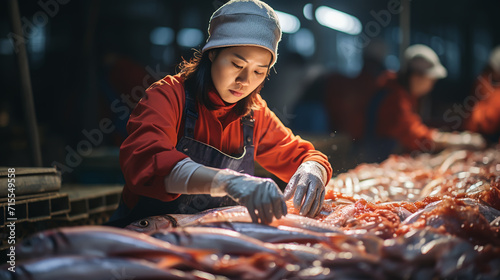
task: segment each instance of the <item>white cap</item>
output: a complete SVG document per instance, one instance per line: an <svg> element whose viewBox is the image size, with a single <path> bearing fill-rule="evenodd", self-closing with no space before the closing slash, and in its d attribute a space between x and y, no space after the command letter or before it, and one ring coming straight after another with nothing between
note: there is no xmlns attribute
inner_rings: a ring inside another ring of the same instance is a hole
<svg viewBox="0 0 500 280"><path fill-rule="evenodd" d="M442 65L436 53L432 49L427 46L420 44L409 46L404 53L405 71L411 70L422 73L427 76L438 79L446 78L447 72L446 68Z"/></svg>
<svg viewBox="0 0 500 280"><path fill-rule="evenodd" d="M258 0L231 0L214 12L210 20L208 31L209 37L205 45L202 50L202 52L212 49L221 47L238 46L257 46L262 47L270 51L273 56L271 66L276 62L278 54L278 44L281 39L281 29L278 18L274 10L270 6L263 2Z"/></svg>
<svg viewBox="0 0 500 280"><path fill-rule="evenodd" d="M489 64L496 73L500 73L500 46L496 46L492 51L489 60Z"/></svg>

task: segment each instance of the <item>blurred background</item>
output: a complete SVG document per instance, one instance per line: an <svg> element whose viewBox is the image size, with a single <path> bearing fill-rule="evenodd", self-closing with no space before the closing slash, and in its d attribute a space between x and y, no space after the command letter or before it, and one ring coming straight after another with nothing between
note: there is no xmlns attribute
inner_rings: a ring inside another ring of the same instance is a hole
<svg viewBox="0 0 500 280"><path fill-rule="evenodd" d="M39 1L18 1L24 37L13 36L7 1L0 2L0 166L34 166L24 111L15 46L22 41L26 43L34 102L39 132L43 166L56 166L62 170L63 182L92 183L123 183L118 161L119 146L127 135L125 128L129 113L150 84L168 74L175 74L177 64L184 58L188 60L196 49L201 49L207 37L208 22L212 13L227 1L195 0L184 1L138 0L107 1L43 0ZM451 129L442 114L462 102L470 93L475 79L487 62L491 49L500 43L500 27L498 21L500 1L486 0L431 1L427 0L411 1L409 9L399 10L401 0L349 0L301 1L267 0L278 13L284 33L279 48L278 62L261 94L284 124L303 137L314 142L318 148L329 155L336 174L358 164L347 154L352 140L331 128L325 111L315 109L325 89L325 74L337 74L343 77L357 77L368 59L381 69L399 70L401 46L407 44L426 44L436 52L449 73L447 78L437 83L432 93L424 99L421 114L425 122L445 130Z"/></svg>

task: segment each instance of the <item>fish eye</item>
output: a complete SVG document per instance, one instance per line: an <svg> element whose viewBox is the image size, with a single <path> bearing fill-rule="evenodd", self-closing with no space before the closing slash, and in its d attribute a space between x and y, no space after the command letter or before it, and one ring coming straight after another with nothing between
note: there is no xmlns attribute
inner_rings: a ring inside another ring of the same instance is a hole
<svg viewBox="0 0 500 280"><path fill-rule="evenodd" d="M140 222L138 223L140 227L147 227L149 224L150 223L146 220L140 220L142 221L138 221Z"/></svg>

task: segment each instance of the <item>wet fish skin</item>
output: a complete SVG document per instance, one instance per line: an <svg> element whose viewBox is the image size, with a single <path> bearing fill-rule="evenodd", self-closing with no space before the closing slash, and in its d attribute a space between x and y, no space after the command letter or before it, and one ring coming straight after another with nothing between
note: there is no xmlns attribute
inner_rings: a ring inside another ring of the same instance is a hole
<svg viewBox="0 0 500 280"><path fill-rule="evenodd" d="M500 210L498 210L494 208L484 204L474 199L469 198L465 198L463 199L458 199L461 201L466 204L466 205L479 207L479 211L491 224L496 218L497 220L500 216Z"/></svg>
<svg viewBox="0 0 500 280"><path fill-rule="evenodd" d="M242 221L246 221L246 219L250 219L251 222L251 217L249 216L247 208L243 206L228 206L218 208L208 209L199 213L195 214L188 215L184 214L169 214L169 216L175 219L178 227L189 226L189 225L221 220L222 221L237 219L236 220L242 219Z"/></svg>
<svg viewBox="0 0 500 280"><path fill-rule="evenodd" d="M34 259L16 264L16 273L0 274L1 279L24 280L86 280L90 279L97 280L122 279L132 279L137 280L146 279L150 280L159 279L200 279L188 273L179 270L171 269L162 269L155 264L144 260L122 258L71 256L49 257L48 258ZM1 276L10 277L5 278Z"/></svg>
<svg viewBox="0 0 500 280"><path fill-rule="evenodd" d="M219 255L250 255L258 253L266 253L278 256L280 255L280 251L275 248L272 244L263 242L261 241L231 230L219 228L197 227L184 227L180 228L175 228L157 231L150 236L177 246L200 249L208 249L213 251Z"/></svg>
<svg viewBox="0 0 500 280"><path fill-rule="evenodd" d="M378 254L380 253L383 240L370 234L358 234L354 231L346 231L348 234L340 232L321 232L321 233L299 228L284 226L273 227L271 226L251 223L227 222L201 224L200 227L209 227L222 228L234 231L267 243L280 244L279 246L284 243L305 244L317 244L317 246L327 246L330 250L359 252L361 253Z"/></svg>
<svg viewBox="0 0 500 280"><path fill-rule="evenodd" d="M453 236L437 233L431 228L427 228L422 230L414 230L403 236L390 240L384 242L384 250L385 258L382 264L387 272L401 275L402 268L412 275L419 274L448 279L450 277L454 279L459 276L459 280L463 276L467 279L464 275L477 274L477 270L474 267L478 254L473 245L459 238Z"/></svg>
<svg viewBox="0 0 500 280"><path fill-rule="evenodd" d="M214 209L210 209L195 215L191 218L185 218L185 222L180 222L176 215L171 215L178 220L178 226L186 226L197 225L206 223L227 221L232 222L252 222L252 218L250 216L246 207L242 206L233 206L229 207Z"/></svg>
<svg viewBox="0 0 500 280"><path fill-rule="evenodd" d="M298 265L301 269L305 268L311 265L318 260L321 261L323 256L331 251L331 249L325 246L318 244L311 246L300 244L294 244L289 243L285 244L277 244L276 246L278 249L286 251L296 256L299 262L294 264Z"/></svg>
<svg viewBox="0 0 500 280"><path fill-rule="evenodd" d="M210 223L225 222L231 222L252 223L252 220L246 208L242 206L233 206L220 211L218 210L211 211L210 213L197 215L191 219L193 221L181 225L179 222L179 226L197 226ZM336 229L317 220L311 218L289 213L278 220L274 219L270 226L278 227L282 225L318 232L335 232ZM172 216L176 218L173 214Z"/></svg>
<svg viewBox="0 0 500 280"><path fill-rule="evenodd" d="M311 218L293 214L288 214L278 220L274 220L270 225L275 227L284 226L292 227L300 229L322 233L331 232L337 232L339 228L336 228L330 225L320 221Z"/></svg>
<svg viewBox="0 0 500 280"><path fill-rule="evenodd" d="M442 234L429 227L425 229L415 229L405 234L389 240L385 240L382 250L383 256L404 261L404 262L417 264L423 262L435 261L440 254L444 254L458 244L464 242L459 238L449 235Z"/></svg>
<svg viewBox="0 0 500 280"><path fill-rule="evenodd" d="M287 279L288 272L285 268L287 263L300 262L294 255L280 249L273 244L260 241L231 230L218 228L198 227L183 227L163 230L151 234L152 237L183 247L197 249L208 249L214 252L215 262L208 271L226 276L232 279Z"/></svg>
<svg viewBox="0 0 500 280"><path fill-rule="evenodd" d="M438 207L441 202L441 200L438 201L434 202L433 202L427 205L424 209L420 209L420 210L407 217L402 223L402 225L409 225L415 223L422 215L422 214L430 211Z"/></svg>
<svg viewBox="0 0 500 280"><path fill-rule="evenodd" d="M125 227L125 229L149 234L155 231L175 227L179 227L202 223L206 220L212 221L221 220L232 220L233 218L246 220L246 218L251 219L245 207L241 206L230 206L218 208L209 209L196 214L168 214L152 216L132 222L132 223Z"/></svg>
<svg viewBox="0 0 500 280"><path fill-rule="evenodd" d="M333 226L340 227L344 226L346 222L349 218L353 218L356 212L356 206L354 203L352 204L340 206L336 209L328 216L323 221Z"/></svg>
<svg viewBox="0 0 500 280"><path fill-rule="evenodd" d="M392 202L388 202L377 204L377 205L385 207L392 208L391 210L397 214L400 219L401 223L411 215L413 214L413 213L401 205L404 203L408 203L406 202L398 202L394 201Z"/></svg>
<svg viewBox="0 0 500 280"><path fill-rule="evenodd" d="M455 246L454 246L444 254L441 254L437 260L435 268L438 275L445 278L456 278L458 277L466 279L472 279L474 275L479 274L475 266L475 262L477 258L478 253L470 243L465 242L461 242Z"/></svg>
<svg viewBox="0 0 500 280"><path fill-rule="evenodd" d="M277 261L275 256L265 253L258 253L250 256L243 256L233 257L226 255L221 258L211 267L206 270L210 272L231 279L251 280L258 279L275 280L290 279L290 276L295 273L285 268L285 264L278 260Z"/></svg>
<svg viewBox="0 0 500 280"><path fill-rule="evenodd" d="M60 228L44 231L27 238L22 242L16 246L16 256L20 260L38 257L60 256L67 255L79 255L100 257L111 256L163 256L167 255L180 260L185 263L191 263L196 264L198 257L202 258L211 252L205 252L184 249L165 242L160 241L147 235L113 227L101 226L81 226L79 227L72 227Z"/></svg>
<svg viewBox="0 0 500 280"><path fill-rule="evenodd" d="M454 236L460 237L471 243L480 245L489 244L500 246L500 229L490 225L490 221L483 214L484 211L490 219L494 219L496 210L469 199L460 199L444 198L441 200L430 204L422 210L418 211L402 223L401 232L410 228L422 228L426 226L434 228L439 232Z"/></svg>
<svg viewBox="0 0 500 280"><path fill-rule="evenodd" d="M287 243L291 242L303 244L308 243L328 242L328 238L324 235L316 233L316 232L283 226L275 227L261 224L237 222L215 222L213 223L202 224L198 227L207 227L228 229L256 239L264 242L273 243Z"/></svg>

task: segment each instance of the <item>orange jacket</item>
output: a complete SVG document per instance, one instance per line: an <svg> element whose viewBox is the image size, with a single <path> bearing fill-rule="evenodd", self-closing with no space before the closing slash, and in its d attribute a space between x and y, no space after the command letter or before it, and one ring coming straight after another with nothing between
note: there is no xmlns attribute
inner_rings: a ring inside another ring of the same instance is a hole
<svg viewBox="0 0 500 280"><path fill-rule="evenodd" d="M411 150L419 150L426 149L429 145L431 137L432 129L423 124L420 116L416 113L417 99L411 96L409 92L398 82L396 73L388 71L379 78L379 89L382 88L388 90L388 93L380 105L377 115L378 119L375 132L382 137L388 137L396 140L404 147Z"/></svg>
<svg viewBox="0 0 500 280"><path fill-rule="evenodd" d="M123 199L128 207L133 207L137 202L139 196L146 196L165 201L175 200L180 195L165 192L164 178L179 161L188 156L175 149L178 140L182 137L184 125L182 121L185 99L183 80L179 75L165 77L153 84L146 92L145 96L137 105L130 116L127 126L128 136L120 148L120 164L126 181L123 192ZM255 151L254 158L259 164L285 182L289 180L303 161L312 160L319 162L326 168L329 179L332 174L332 169L326 156L320 152L315 150L312 144L293 134L290 129L286 128L271 110L267 106L266 102L259 95L257 107L254 111L254 141ZM197 104L197 110L199 115L195 128L195 139L212 146L227 154L233 155L242 153L243 135L240 118L231 110L233 106L225 106L210 112L206 107ZM223 101L216 92L212 92L208 95L215 104L224 105Z"/></svg>
<svg viewBox="0 0 500 280"><path fill-rule="evenodd" d="M478 78L478 80L474 88L474 92L470 99L476 102L471 111L470 117L465 122L464 128L471 131L489 135L499 133L500 131L500 86L493 86L491 82L491 70L489 71L484 71Z"/></svg>

